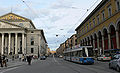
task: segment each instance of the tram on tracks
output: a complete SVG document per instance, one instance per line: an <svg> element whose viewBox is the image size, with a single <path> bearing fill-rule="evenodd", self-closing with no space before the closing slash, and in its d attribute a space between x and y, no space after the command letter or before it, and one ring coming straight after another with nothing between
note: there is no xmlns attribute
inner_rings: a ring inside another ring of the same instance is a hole
<svg viewBox="0 0 120 73"><path fill-rule="evenodd" d="M80 47L72 49L68 49L65 51L64 52L64 60L75 62L83 64L94 64L94 56L93 47L91 46L80 46Z"/></svg>

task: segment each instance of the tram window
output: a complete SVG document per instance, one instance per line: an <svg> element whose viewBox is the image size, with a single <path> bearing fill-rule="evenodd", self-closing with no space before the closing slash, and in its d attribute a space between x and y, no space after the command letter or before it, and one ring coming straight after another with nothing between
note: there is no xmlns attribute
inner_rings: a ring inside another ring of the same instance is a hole
<svg viewBox="0 0 120 73"><path fill-rule="evenodd" d="M82 51L80 51L79 54L80 57L82 57Z"/></svg>
<svg viewBox="0 0 120 73"><path fill-rule="evenodd" d="M92 57L93 55L93 48L88 48L88 53L89 57Z"/></svg>
<svg viewBox="0 0 120 73"><path fill-rule="evenodd" d="M87 57L86 53L85 52L85 48L83 48L83 52L81 53L83 53L83 57Z"/></svg>

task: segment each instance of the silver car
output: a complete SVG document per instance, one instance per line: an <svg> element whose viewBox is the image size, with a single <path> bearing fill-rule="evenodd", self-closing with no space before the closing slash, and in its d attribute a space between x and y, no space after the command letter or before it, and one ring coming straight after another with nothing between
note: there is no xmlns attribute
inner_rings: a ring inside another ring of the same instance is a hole
<svg viewBox="0 0 120 73"><path fill-rule="evenodd" d="M118 55L115 55L109 63L109 68L112 69L110 68L116 69L119 73L120 71L120 54L116 54Z"/></svg>

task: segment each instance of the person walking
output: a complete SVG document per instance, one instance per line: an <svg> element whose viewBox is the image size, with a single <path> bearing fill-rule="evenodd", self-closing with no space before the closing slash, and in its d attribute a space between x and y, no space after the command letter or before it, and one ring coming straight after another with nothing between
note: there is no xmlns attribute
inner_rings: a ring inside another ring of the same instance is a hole
<svg viewBox="0 0 120 73"><path fill-rule="evenodd" d="M3 62L3 66L4 64L6 68L7 66L6 60L7 62L7 60L5 55L3 55L3 60L2 58Z"/></svg>
<svg viewBox="0 0 120 73"><path fill-rule="evenodd" d="M32 57L31 56L27 56L27 59L28 65L32 65L31 64Z"/></svg>

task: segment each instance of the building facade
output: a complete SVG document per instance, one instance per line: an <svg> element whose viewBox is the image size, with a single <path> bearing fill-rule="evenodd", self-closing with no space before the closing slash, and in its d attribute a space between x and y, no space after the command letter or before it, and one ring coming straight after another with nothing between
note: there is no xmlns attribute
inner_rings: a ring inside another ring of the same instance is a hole
<svg viewBox="0 0 120 73"><path fill-rule="evenodd" d="M77 35L77 40L78 44L82 45L80 46L92 45L94 48L95 54L96 56L99 55L103 54L119 52L120 50L120 0L102 0L100 3L88 16L76 29Z"/></svg>
<svg viewBox="0 0 120 73"><path fill-rule="evenodd" d="M56 50L56 53L62 55L63 55L63 53L65 50L72 49L77 47L77 38L76 34L74 34L69 38L64 42L65 43L60 44L59 48Z"/></svg>
<svg viewBox="0 0 120 73"><path fill-rule="evenodd" d="M56 53L59 57L59 55L63 55L63 53L65 49L65 43L61 43L63 44L60 44L59 48L56 50Z"/></svg>
<svg viewBox="0 0 120 73"><path fill-rule="evenodd" d="M0 54L2 55L4 54L9 56L12 55L16 56L21 55L21 56L24 55L34 55L38 56L42 54L41 51L42 50L44 49L45 51L46 47L46 43L47 43L45 38L43 30L40 30L36 29L36 28L32 22L31 20L21 16L17 15L13 13L10 13L6 14L2 16L0 16L0 42L1 40L0 46L1 50L0 48Z"/></svg>

